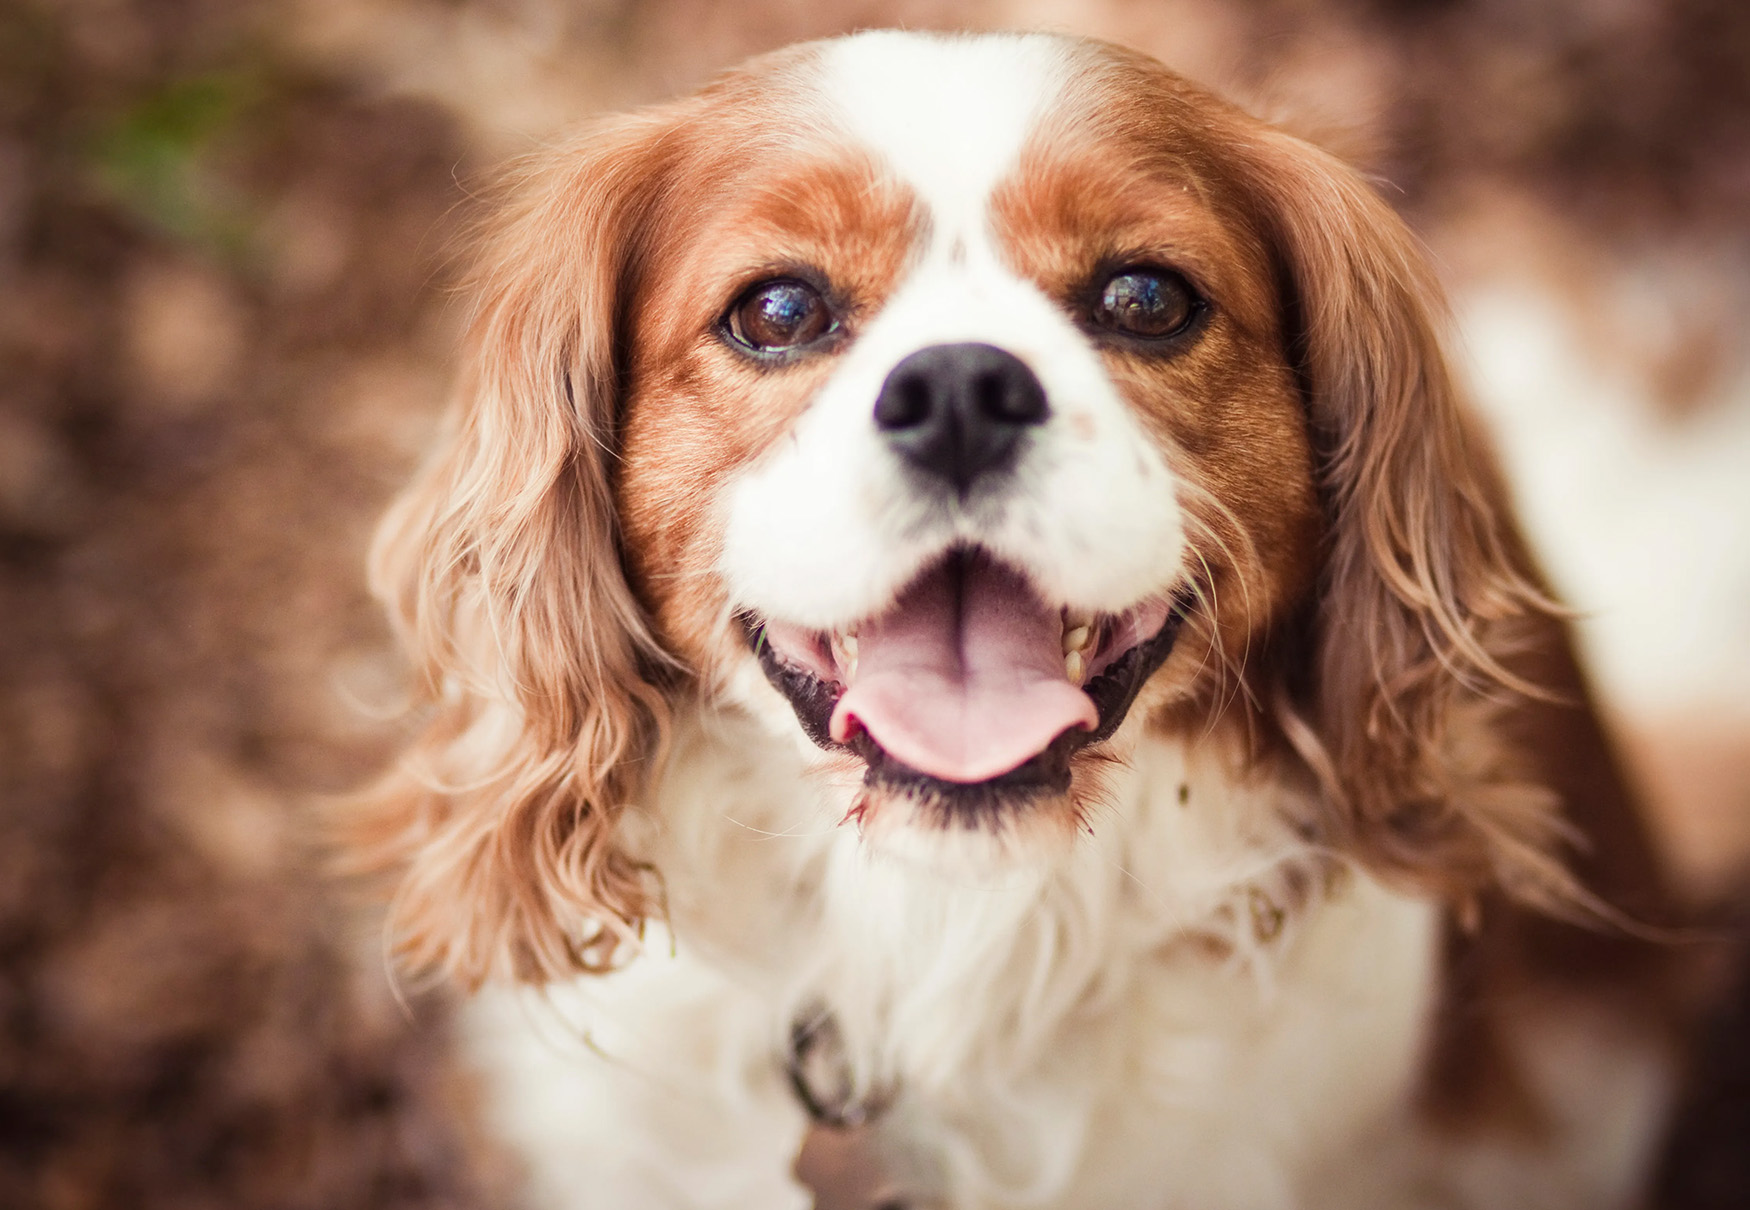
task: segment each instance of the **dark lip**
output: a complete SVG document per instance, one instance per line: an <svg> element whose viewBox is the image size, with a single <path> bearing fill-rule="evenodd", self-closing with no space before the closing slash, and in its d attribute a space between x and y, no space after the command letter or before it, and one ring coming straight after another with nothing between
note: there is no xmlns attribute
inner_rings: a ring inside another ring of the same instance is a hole
<svg viewBox="0 0 1750 1210"><path fill-rule="evenodd" d="M1165 622L1153 636L1132 646L1082 687L1095 704L1100 723L1092 730L1070 729L1059 735L1046 749L1010 771L978 783L949 782L918 771L892 757L862 729L845 744L834 740L829 733L829 722L841 690L809 672L784 661L764 639L764 620L749 611L737 615L745 636L769 682L788 700L804 733L824 751L852 753L866 763L864 786L906 794L935 813L941 822L979 823L998 820L1004 812L1032 801L1060 796L1070 788L1072 756L1080 749L1107 740L1123 722L1146 681L1169 657L1196 596L1189 586L1175 594Z"/></svg>

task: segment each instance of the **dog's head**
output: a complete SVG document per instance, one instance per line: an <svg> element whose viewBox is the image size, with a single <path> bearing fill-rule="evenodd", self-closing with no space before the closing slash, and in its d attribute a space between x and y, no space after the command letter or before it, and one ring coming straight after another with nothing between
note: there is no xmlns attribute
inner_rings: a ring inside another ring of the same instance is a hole
<svg viewBox="0 0 1750 1210"><path fill-rule="evenodd" d="M733 703L792 733L823 769L823 810L852 813L870 837L920 847L949 830L1071 845L1102 771L1148 727L1196 737L1224 727L1297 762L1328 802L1329 836L1407 868L1480 862L1487 837L1443 791L1439 734L1456 684L1498 671L1484 646L1486 625L1533 600L1437 348L1432 287L1413 237L1360 180L1331 157L1204 94L1149 60L1102 45L1045 37L872 34L780 52L674 104L602 123L522 168L486 241L462 407L438 457L393 512L378 546L378 584L424 667L433 713L410 773L385 792L363 842L404 868L401 928L415 959L477 976L507 953L526 975L599 964L651 908L651 881L615 841L616 814L641 794L672 711Z"/></svg>

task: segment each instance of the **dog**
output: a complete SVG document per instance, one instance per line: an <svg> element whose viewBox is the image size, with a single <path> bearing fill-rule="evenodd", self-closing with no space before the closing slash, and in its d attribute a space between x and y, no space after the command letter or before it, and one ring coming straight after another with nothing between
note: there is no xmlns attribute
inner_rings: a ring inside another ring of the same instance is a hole
<svg viewBox="0 0 1750 1210"><path fill-rule="evenodd" d="M406 756L348 817L355 863L395 879L388 927L404 967L481 987L467 1026L496 1127L521 1150L534 1206L807 1207L791 1163L807 1132L851 1132L881 1172L883 1205L925 1208L1613 1207L1633 1205L1672 1094L1677 1038L1669 954L1638 936L1668 908L1645 830L1596 717L1563 620L1520 536L1486 440L1464 408L1441 348L1441 294L1416 238L1361 177L1333 157L1120 47L1053 36L871 32L767 55L681 100L599 122L511 172L481 243L460 403L433 459L383 522L372 571L424 694Z"/></svg>

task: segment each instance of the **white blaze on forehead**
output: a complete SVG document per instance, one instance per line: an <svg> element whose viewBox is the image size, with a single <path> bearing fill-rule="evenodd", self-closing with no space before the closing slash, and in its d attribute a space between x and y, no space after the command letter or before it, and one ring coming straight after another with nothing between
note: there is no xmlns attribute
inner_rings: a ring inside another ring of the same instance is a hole
<svg viewBox="0 0 1750 1210"><path fill-rule="evenodd" d="M823 61L822 84L826 99L851 136L880 156L917 193L931 215L934 247L942 248L955 238L982 243L986 233L988 204L994 188L1014 166L1040 115L1048 111L1069 80L1068 43L1042 36L929 36L886 31L858 35L831 45Z"/></svg>

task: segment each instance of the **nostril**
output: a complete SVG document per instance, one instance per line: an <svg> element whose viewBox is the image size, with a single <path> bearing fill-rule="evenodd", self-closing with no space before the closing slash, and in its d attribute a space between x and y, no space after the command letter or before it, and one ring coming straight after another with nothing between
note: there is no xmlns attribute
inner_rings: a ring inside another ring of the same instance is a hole
<svg viewBox="0 0 1750 1210"><path fill-rule="evenodd" d="M988 373L978 375L973 384L974 401L980 415L1000 420L1008 418L1009 411L1006 384L997 374Z"/></svg>
<svg viewBox="0 0 1750 1210"><path fill-rule="evenodd" d="M920 377L908 377L894 384L893 389L883 392L877 403L874 416L878 426L884 430L915 428L928 420L932 407L932 392L929 383Z"/></svg>
<svg viewBox="0 0 1750 1210"><path fill-rule="evenodd" d="M979 375L974 384L974 399L980 414L1000 422L1012 424L1037 424L1047 419L1048 411L1043 391L1036 378L1024 370L1019 374L1010 372L1010 367L1002 367Z"/></svg>

